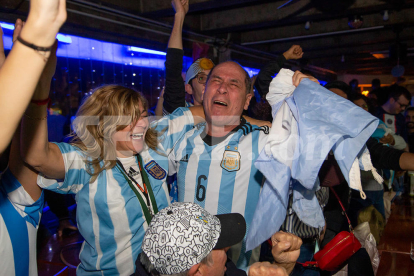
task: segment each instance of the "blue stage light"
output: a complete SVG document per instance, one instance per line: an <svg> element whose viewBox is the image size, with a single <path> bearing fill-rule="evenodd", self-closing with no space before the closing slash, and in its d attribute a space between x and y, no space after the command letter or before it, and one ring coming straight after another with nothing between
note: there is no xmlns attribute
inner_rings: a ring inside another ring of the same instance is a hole
<svg viewBox="0 0 414 276"><path fill-rule="evenodd" d="M65 35L58 33L56 38L57 38L58 41L64 43L68 43L68 44L72 43L72 40L70 36Z"/></svg>
<svg viewBox="0 0 414 276"><path fill-rule="evenodd" d="M5 29L14 30L14 25L12 24L7 23L3 22L0 22L1 27Z"/></svg>
<svg viewBox="0 0 414 276"><path fill-rule="evenodd" d="M126 65L127 66L134 66L154 69L165 70L164 66L166 53L165 52L142 48L138 47L107 42L71 35L63 34L59 33L56 38L63 43L59 43L57 55L59 57L100 61ZM12 46L12 36L11 32L5 32L3 37L5 50L10 50ZM186 69L192 64L192 57L184 57L183 68ZM0 22L2 28L10 30L14 30L14 24L4 22ZM246 67L245 68L251 76L257 74L260 70Z"/></svg>
<svg viewBox="0 0 414 276"><path fill-rule="evenodd" d="M137 47L131 46L127 48L129 49L128 50L133 52L148 53L148 54L161 55L165 56L167 54L164 52L153 50Z"/></svg>

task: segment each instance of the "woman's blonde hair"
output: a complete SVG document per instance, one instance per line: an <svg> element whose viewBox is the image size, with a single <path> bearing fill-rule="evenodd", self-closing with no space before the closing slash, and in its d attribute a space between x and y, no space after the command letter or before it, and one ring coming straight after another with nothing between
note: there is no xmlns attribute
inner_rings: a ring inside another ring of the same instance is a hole
<svg viewBox="0 0 414 276"><path fill-rule="evenodd" d="M129 88L117 85L107 85L98 88L82 103L76 115L76 119L73 124L74 133L72 134L73 138L70 143L84 152L87 172L92 175L90 183L94 182L99 174L104 170L113 168L116 164L116 146L112 140L112 135L116 132L136 123L141 118L140 103L145 111L148 109L148 103L144 96L140 93ZM145 138L145 143L151 149L156 150L157 144L157 133L154 128L149 128L146 133Z"/></svg>

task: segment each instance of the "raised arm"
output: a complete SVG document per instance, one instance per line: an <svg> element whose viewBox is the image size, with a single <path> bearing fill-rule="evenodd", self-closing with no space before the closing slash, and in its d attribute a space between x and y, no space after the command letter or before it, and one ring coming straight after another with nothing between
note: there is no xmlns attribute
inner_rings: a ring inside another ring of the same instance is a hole
<svg viewBox="0 0 414 276"><path fill-rule="evenodd" d="M1 26L0 28L0 68L1 68L5 61L4 42L3 41L3 32Z"/></svg>
<svg viewBox="0 0 414 276"><path fill-rule="evenodd" d="M45 65L45 61L51 51L39 51L32 49L42 47L46 48L52 45L59 29L66 19L66 5L65 0L30 0L30 10L27 22L14 46L3 65L0 72L0 130L0 154L7 147L24 112L31 98L40 76ZM24 67L24 74L21 72Z"/></svg>
<svg viewBox="0 0 414 276"><path fill-rule="evenodd" d="M35 169L48 177L55 179L63 179L65 175L65 169L62 154L57 145L48 142L47 119L47 100L49 97L49 92L52 78L54 74L56 66L56 56L57 42L53 48L51 54L31 100L22 120L21 147L24 160Z"/></svg>
<svg viewBox="0 0 414 276"><path fill-rule="evenodd" d="M399 163L401 170L414 171L414 154L412 153L405 152L400 156Z"/></svg>
<svg viewBox="0 0 414 276"><path fill-rule="evenodd" d="M182 35L183 25L186 13L188 12L189 6L188 0L173 0L172 4L175 11L174 23L171 35L169 40L165 65L166 69L166 78L163 108L164 106L164 114L172 113L176 108L185 106L185 88L183 79L181 75L183 60L183 52Z"/></svg>
<svg viewBox="0 0 414 276"><path fill-rule="evenodd" d="M20 128L17 128L16 132L13 137L9 158L9 169L11 172L20 183L23 187L25 191L29 194L34 201L37 201L41 195L41 188L37 184L37 177L38 173L31 168L26 164L22 160L20 152Z"/></svg>
<svg viewBox="0 0 414 276"><path fill-rule="evenodd" d="M405 170L409 170L414 171L414 154L391 148L383 145L373 138L369 138L366 144L368 149L370 153L372 162L375 168L380 169L389 169L397 171Z"/></svg>
<svg viewBox="0 0 414 276"><path fill-rule="evenodd" d="M298 45L293 45L292 47L276 59L269 62L260 70L255 82L254 85L262 98L269 92L269 86L271 82L274 77L280 70L283 66L286 60L293 59L300 59L303 55L302 48Z"/></svg>
<svg viewBox="0 0 414 276"><path fill-rule="evenodd" d="M184 23L185 16L189 9L189 4L188 0L173 0L172 3L173 7L175 11L174 23L171 35L169 40L168 47L169 48L183 49L182 38L183 23Z"/></svg>

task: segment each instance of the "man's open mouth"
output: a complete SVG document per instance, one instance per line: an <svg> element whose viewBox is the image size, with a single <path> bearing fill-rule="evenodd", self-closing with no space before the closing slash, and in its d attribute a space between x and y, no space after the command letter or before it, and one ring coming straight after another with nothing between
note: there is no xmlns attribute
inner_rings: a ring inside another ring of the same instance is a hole
<svg viewBox="0 0 414 276"><path fill-rule="evenodd" d="M217 104L223 106L227 106L227 103L220 101L214 101L214 104Z"/></svg>

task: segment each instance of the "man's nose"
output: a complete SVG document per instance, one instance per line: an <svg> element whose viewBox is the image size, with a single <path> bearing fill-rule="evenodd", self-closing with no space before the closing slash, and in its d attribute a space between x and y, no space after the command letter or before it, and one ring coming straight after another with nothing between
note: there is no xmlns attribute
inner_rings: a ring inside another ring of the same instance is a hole
<svg viewBox="0 0 414 276"><path fill-rule="evenodd" d="M224 82L222 82L219 87L218 90L219 92L223 94L228 92L227 89L227 84Z"/></svg>

